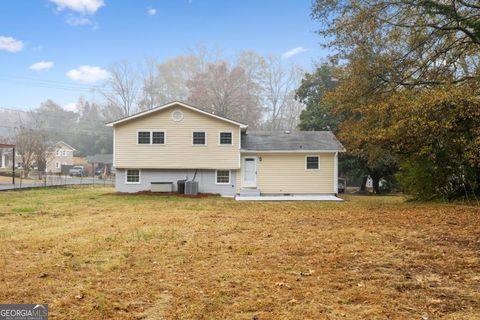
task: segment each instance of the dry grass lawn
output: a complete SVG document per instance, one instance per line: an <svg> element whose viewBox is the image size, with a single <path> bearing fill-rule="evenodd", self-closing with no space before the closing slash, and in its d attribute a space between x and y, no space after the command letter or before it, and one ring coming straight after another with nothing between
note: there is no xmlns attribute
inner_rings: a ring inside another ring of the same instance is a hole
<svg viewBox="0 0 480 320"><path fill-rule="evenodd" d="M195 199L160 196L113 196L110 189L73 188L0 193L0 303L49 303L51 319L480 319L480 208L474 205L409 203L398 197L347 197L348 203L297 202L281 203L245 203L217 197Z"/></svg>

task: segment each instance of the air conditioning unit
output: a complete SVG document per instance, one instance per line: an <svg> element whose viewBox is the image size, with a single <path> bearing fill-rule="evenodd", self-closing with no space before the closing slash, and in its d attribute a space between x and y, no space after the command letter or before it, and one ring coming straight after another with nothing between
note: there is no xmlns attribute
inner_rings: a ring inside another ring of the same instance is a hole
<svg viewBox="0 0 480 320"><path fill-rule="evenodd" d="M186 181L185 184L185 194L192 195L197 195L198 193L198 182L196 181Z"/></svg>

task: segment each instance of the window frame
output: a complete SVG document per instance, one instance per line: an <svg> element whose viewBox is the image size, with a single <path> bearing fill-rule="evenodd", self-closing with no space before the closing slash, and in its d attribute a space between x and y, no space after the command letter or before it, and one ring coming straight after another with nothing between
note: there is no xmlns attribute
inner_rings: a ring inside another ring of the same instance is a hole
<svg viewBox="0 0 480 320"><path fill-rule="evenodd" d="M231 170L225 170L221 169L219 170L215 170L215 184L218 185L230 185L231 183ZM221 171L228 171L228 177L229 181L227 182L218 182L218 172Z"/></svg>
<svg viewBox="0 0 480 320"><path fill-rule="evenodd" d="M61 165L59 161L56 161L55 164L55 169L61 169Z"/></svg>
<svg viewBox="0 0 480 320"><path fill-rule="evenodd" d="M321 164L320 163L320 156L318 155L306 155L305 158L305 170L308 171L319 171L320 169ZM318 168L308 168L308 158L317 158L318 160Z"/></svg>
<svg viewBox="0 0 480 320"><path fill-rule="evenodd" d="M125 184L141 184L141 169L125 169ZM137 182L129 182L128 179L128 171L135 171L133 170L138 171L139 181Z"/></svg>
<svg viewBox="0 0 480 320"><path fill-rule="evenodd" d="M56 152L56 156L59 157L62 155L62 149L57 149Z"/></svg>
<svg viewBox="0 0 480 320"><path fill-rule="evenodd" d="M197 130L193 130L195 131L192 131L192 145L195 146L207 146L207 142L208 140L207 138L208 136L206 131ZM194 134L196 133L204 133L204 144L195 144L194 141Z"/></svg>
<svg viewBox="0 0 480 320"><path fill-rule="evenodd" d="M136 145L146 146L151 145L159 146L161 145L165 145L167 142L167 135L166 130L162 129L137 129L136 141ZM164 136L164 143L162 144L157 143L153 143L153 132L163 132ZM149 143L139 143L138 138L138 136L140 132L148 132L149 134Z"/></svg>
<svg viewBox="0 0 480 320"><path fill-rule="evenodd" d="M231 131L219 131L218 134L218 145L221 146L231 146L233 145L234 137L233 132ZM221 134L223 133L229 133L230 135L230 142L229 144L225 143L221 143Z"/></svg>
<svg viewBox="0 0 480 320"><path fill-rule="evenodd" d="M165 130L152 130L151 133L151 144L154 145L165 145L166 143L166 134ZM156 133L163 133L163 143L153 143L153 134Z"/></svg>
<svg viewBox="0 0 480 320"><path fill-rule="evenodd" d="M136 139L136 144L139 145L151 145L152 140L151 137L151 130L143 129L139 129L137 130ZM149 133L149 143L140 143L139 140L139 135L140 133L144 133L147 132Z"/></svg>
<svg viewBox="0 0 480 320"><path fill-rule="evenodd" d="M62 155L63 157L67 157L67 153L68 155L67 150L62 150Z"/></svg>

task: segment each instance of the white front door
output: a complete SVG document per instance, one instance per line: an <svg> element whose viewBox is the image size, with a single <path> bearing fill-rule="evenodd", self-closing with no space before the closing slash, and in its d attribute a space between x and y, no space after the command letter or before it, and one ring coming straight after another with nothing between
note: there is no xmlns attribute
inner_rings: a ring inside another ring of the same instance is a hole
<svg viewBox="0 0 480 320"><path fill-rule="evenodd" d="M243 174L242 187L251 188L256 188L257 184L256 185L257 166L256 162L256 157L246 157L244 158L243 159Z"/></svg>

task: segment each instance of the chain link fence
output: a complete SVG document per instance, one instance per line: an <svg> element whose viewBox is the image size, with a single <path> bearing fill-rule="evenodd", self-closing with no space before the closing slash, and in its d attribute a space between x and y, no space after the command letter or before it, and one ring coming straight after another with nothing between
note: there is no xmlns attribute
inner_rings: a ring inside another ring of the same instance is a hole
<svg viewBox="0 0 480 320"><path fill-rule="evenodd" d="M75 185L114 186L114 176L110 175L106 176L101 175L83 176L74 176L66 174L45 173L45 172L32 171L28 172L28 176L23 170L14 170L16 171L2 169L0 172L0 191L5 190L48 187L75 186ZM12 178L14 174L16 178Z"/></svg>

